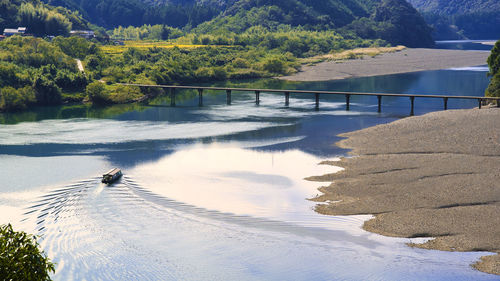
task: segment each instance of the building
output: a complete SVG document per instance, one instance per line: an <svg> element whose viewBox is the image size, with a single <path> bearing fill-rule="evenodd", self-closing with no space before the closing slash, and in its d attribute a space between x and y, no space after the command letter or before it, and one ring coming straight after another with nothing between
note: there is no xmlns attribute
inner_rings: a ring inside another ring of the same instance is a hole
<svg viewBox="0 0 500 281"><path fill-rule="evenodd" d="M72 30L71 32L70 30L70 35L73 36L78 36L86 39L90 39L95 38L95 34L94 31L90 30Z"/></svg>
<svg viewBox="0 0 500 281"><path fill-rule="evenodd" d="M25 35L26 31L26 27L18 27L17 29L13 29L9 28L4 29L3 34L5 36L22 35L20 36Z"/></svg>

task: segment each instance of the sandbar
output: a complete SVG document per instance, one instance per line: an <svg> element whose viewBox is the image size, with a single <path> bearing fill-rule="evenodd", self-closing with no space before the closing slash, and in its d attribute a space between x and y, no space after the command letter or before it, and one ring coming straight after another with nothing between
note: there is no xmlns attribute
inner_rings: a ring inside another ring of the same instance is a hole
<svg viewBox="0 0 500 281"><path fill-rule="evenodd" d="M493 252L497 255L486 254L473 266L482 271L500 275L500 108L483 108L479 109L441 111L402 119L394 122L339 135L346 138L337 144L341 147L351 149L354 157L343 158L339 161L322 163L344 167L343 172L308 178L309 180L332 181L331 185L320 188L323 194L311 200L319 202L315 210L321 214L342 215L375 214L374 218L365 222L363 229L388 236L401 237L436 237L426 243L409 245L415 247L451 251L478 251Z"/></svg>
<svg viewBox="0 0 500 281"><path fill-rule="evenodd" d="M486 65L490 51L445 50L441 49L408 48L401 51L381 54L373 57L369 56L365 56L361 59L356 59L336 61L326 61L313 65L304 65L299 72L288 76L279 77L279 79L291 81L324 81L351 78L412 72L444 69Z"/></svg>

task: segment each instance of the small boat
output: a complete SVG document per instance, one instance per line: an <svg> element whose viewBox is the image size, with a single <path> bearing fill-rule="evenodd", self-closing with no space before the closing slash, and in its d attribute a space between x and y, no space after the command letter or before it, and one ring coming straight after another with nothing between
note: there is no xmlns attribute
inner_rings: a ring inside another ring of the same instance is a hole
<svg viewBox="0 0 500 281"><path fill-rule="evenodd" d="M121 170L117 168L114 168L107 172L108 173L103 174L102 183L110 184L119 179L122 175L122 174Z"/></svg>

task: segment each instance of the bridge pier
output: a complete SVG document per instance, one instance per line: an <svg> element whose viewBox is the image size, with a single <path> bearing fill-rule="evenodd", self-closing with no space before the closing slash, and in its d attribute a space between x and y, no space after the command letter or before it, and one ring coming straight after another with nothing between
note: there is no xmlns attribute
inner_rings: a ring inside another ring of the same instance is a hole
<svg viewBox="0 0 500 281"><path fill-rule="evenodd" d="M448 110L448 100L452 98L470 100L477 100L479 108L482 108L482 103L487 101L496 102L496 106L500 108L500 97L459 96L437 95L427 95L417 94L413 95L407 94L396 94L349 92L321 91L299 90L292 90L293 93L314 94L316 108L319 108L319 95L344 95L346 100L346 111L350 110L350 95L363 96L377 96L378 104L378 112L381 113L382 98L383 96L396 97L409 97L411 104L410 116L415 115L414 106L415 98L435 98L442 99L444 110ZM170 104L172 107L176 106L176 89L181 89L198 90L199 98L199 106L203 106L203 90L226 91L227 95L227 104L231 105L231 95L232 91L239 91L247 93L254 92L256 105L259 105L260 101L260 92L263 91L271 93L285 93L285 106L288 107L289 105L290 90L265 89L245 88L231 88L215 87L193 86L167 85L151 85L141 84L115 83L118 85L144 87L153 87L165 89L165 94L170 96Z"/></svg>
<svg viewBox="0 0 500 281"><path fill-rule="evenodd" d="M203 106L203 89L198 89L199 99L199 101L198 106L201 107Z"/></svg>
<svg viewBox="0 0 500 281"><path fill-rule="evenodd" d="M176 106L175 99L175 88L170 88L170 104L173 108L174 107Z"/></svg>
<svg viewBox="0 0 500 281"><path fill-rule="evenodd" d="M226 97L227 105L231 105L231 90L226 90Z"/></svg>
<svg viewBox="0 0 500 281"><path fill-rule="evenodd" d="M414 114L414 102L415 98L416 97L412 96L410 98L411 103L411 107L410 116L413 116Z"/></svg>

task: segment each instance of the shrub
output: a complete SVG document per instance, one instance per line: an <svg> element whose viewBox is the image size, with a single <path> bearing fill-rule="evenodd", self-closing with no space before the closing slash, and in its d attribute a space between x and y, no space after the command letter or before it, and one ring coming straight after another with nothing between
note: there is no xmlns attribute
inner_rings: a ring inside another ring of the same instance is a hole
<svg viewBox="0 0 500 281"><path fill-rule="evenodd" d="M12 111L26 109L28 105L35 102L35 93L32 87L26 85L26 87L18 89L11 87L5 87L1 89L0 94L0 110L8 111Z"/></svg>
<svg viewBox="0 0 500 281"><path fill-rule="evenodd" d="M485 96L494 97L500 97L500 73L497 73L497 74L493 76L486 90Z"/></svg>
<svg viewBox="0 0 500 281"><path fill-rule="evenodd" d="M273 57L264 61L263 68L264 70L269 72L272 73L280 74L285 72L286 70L286 64L284 61L277 57Z"/></svg>
<svg viewBox="0 0 500 281"><path fill-rule="evenodd" d="M33 87L36 93L36 100L38 104L45 105L53 105L60 104L62 99L61 96L61 89L51 80L44 76L39 76L35 81Z"/></svg>
<svg viewBox="0 0 500 281"><path fill-rule="evenodd" d="M50 280L49 274L55 270L54 265L45 254L44 252L39 250L39 246L34 236L28 234L24 232L17 232L13 230L12 226L10 224L0 226L0 280Z"/></svg>
<svg viewBox="0 0 500 281"><path fill-rule="evenodd" d="M98 81L96 81L87 85L86 89L86 93L89 99L92 103L99 104L104 104L109 103L109 96L105 88L104 84Z"/></svg>

